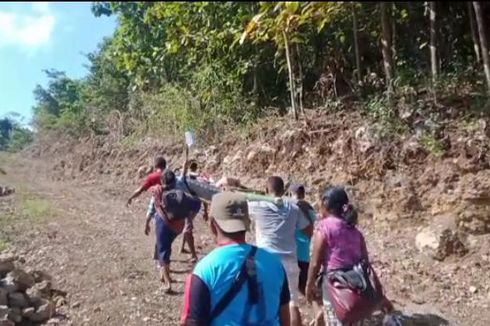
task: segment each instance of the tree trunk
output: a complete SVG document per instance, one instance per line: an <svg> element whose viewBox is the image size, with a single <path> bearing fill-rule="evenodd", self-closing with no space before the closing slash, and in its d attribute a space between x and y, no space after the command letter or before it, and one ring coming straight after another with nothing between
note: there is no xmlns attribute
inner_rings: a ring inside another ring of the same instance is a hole
<svg viewBox="0 0 490 326"><path fill-rule="evenodd" d="M396 5L394 1L392 4L392 10L389 16L391 20L391 26L392 44L391 46L392 50L392 55L393 61L395 61L397 57L396 44Z"/></svg>
<svg viewBox="0 0 490 326"><path fill-rule="evenodd" d="M430 18L430 46L431 70L433 85L436 82L438 74L437 50L437 41L436 18L436 3L436 1L429 2Z"/></svg>
<svg viewBox="0 0 490 326"><path fill-rule="evenodd" d="M299 109L302 115L305 115L303 103L303 74L301 62L300 53L300 49L298 44L296 44L296 62L298 69L298 79L299 83L298 92L298 97Z"/></svg>
<svg viewBox="0 0 490 326"><path fill-rule="evenodd" d="M381 40L384 69L387 88L388 101L392 104L393 92L393 68L392 45L392 40L390 18L390 8L386 2L380 2L381 19L382 29L382 36Z"/></svg>
<svg viewBox="0 0 490 326"><path fill-rule="evenodd" d="M356 68L356 72L357 84L361 83L361 66L359 49L358 36L358 25L356 11L355 5L352 6L353 20L353 30L354 48L355 54Z"/></svg>
<svg viewBox="0 0 490 326"><path fill-rule="evenodd" d="M284 30L283 35L285 44L285 48L289 78L290 86L291 106L293 114L294 119L296 120L298 119L298 115L295 98L296 89L295 84L294 78L294 74L291 61L291 55L289 46L289 42L287 34Z"/></svg>
<svg viewBox="0 0 490 326"><path fill-rule="evenodd" d="M487 46L487 41L486 34L483 17L480 4L479 2L473 2L478 29L480 42L485 75L487 83L489 96L490 94L490 67L489 56Z"/></svg>
<svg viewBox="0 0 490 326"><path fill-rule="evenodd" d="M469 19L470 23L471 35L473 42L475 54L475 56L477 63L481 63L481 58L480 45L478 36L477 32L477 28L475 25L475 21L473 11L473 7L472 2L467 3L468 7L468 11Z"/></svg>

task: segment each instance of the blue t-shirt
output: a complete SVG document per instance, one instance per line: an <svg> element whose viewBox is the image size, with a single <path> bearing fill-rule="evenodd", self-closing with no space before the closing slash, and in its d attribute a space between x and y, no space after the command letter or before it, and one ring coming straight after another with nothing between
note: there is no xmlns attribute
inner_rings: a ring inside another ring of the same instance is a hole
<svg viewBox="0 0 490 326"><path fill-rule="evenodd" d="M296 239L297 249L298 261L305 262L309 262L310 260L310 247L311 239L307 236L306 236L304 232L300 230L297 230L295 235ZM314 210L309 210L309 214L311 221L313 221L314 222L316 218L316 214Z"/></svg>
<svg viewBox="0 0 490 326"><path fill-rule="evenodd" d="M289 303L290 297L286 275L279 257L263 249L258 248L255 257L255 262L260 294L259 304L253 305L248 305L248 290L247 283L244 283L240 291L229 304L224 311L209 324L209 318L212 310L230 288L233 281L239 273L241 267L252 247L246 243L239 244L235 243L216 248L199 262L187 280L185 290L185 299L182 317L182 325L188 325L201 324L213 326L251 325L280 326L280 307Z"/></svg>

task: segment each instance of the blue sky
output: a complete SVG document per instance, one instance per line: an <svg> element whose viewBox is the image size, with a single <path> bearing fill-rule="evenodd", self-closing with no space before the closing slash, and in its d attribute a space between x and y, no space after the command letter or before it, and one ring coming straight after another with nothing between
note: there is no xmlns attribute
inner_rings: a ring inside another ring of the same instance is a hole
<svg viewBox="0 0 490 326"><path fill-rule="evenodd" d="M116 26L116 21L114 17L94 17L90 10L91 2L0 2L0 118L11 111L19 113L26 118L25 122L29 121L32 116L31 110L34 103L33 90L37 84L45 86L47 81L42 70L52 68L66 72L68 76L75 78L84 77L87 72L83 65L87 62L83 54L91 52L96 49L98 43L106 36L111 36Z"/></svg>

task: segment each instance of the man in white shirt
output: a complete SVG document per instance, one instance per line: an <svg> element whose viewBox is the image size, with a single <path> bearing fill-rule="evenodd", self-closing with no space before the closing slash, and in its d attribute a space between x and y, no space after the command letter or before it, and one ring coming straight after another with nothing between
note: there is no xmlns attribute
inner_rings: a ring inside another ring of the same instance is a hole
<svg viewBox="0 0 490 326"><path fill-rule="evenodd" d="M275 203L268 201L249 201L249 213L252 220L254 220L256 229L256 242L257 246L264 248L280 257L286 271L291 297L290 305L291 319L291 325L301 325L301 317L298 305L299 290L298 289L299 269L297 261L297 249L295 236L296 230L301 230L306 234L311 237L313 226L296 204L289 200L279 200ZM267 193L281 199L285 192L284 182L280 177L274 176L267 179Z"/></svg>

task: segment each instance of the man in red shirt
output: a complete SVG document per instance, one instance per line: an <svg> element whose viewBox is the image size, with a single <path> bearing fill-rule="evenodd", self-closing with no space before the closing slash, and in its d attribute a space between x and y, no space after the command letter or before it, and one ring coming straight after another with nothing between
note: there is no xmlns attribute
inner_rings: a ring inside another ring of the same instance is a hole
<svg viewBox="0 0 490 326"><path fill-rule="evenodd" d="M134 199L141 195L145 191L152 187L152 186L157 185L161 183L161 176L163 172L166 168L166 161L163 156L156 156L154 163L155 171L149 174L146 178L142 186L137 189L130 197L127 202L127 206L131 205L133 199Z"/></svg>

